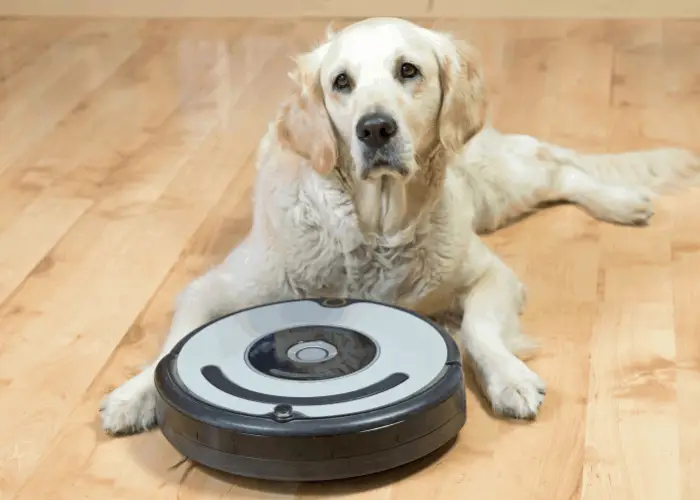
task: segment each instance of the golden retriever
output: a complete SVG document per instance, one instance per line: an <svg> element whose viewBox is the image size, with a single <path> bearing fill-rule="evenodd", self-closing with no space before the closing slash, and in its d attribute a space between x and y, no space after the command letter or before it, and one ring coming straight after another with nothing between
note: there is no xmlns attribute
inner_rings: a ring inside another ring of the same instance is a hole
<svg viewBox="0 0 700 500"><path fill-rule="evenodd" d="M497 229L549 201L575 202L598 219L625 224L645 224L653 214L650 196L667 187L680 187L700 178L700 161L690 152L674 149L589 156L526 136L501 134L488 124L486 90L477 53L469 44L400 19L374 18L347 27L298 59L292 76L297 88L270 125L259 146L252 230L224 261L189 284L178 298L170 330L158 358L145 370L110 393L100 407L104 430L112 434L137 433L155 424L154 367L186 334L215 318L255 304L311 296L350 296L399 305L429 316L459 318L457 338L482 391L498 416L534 419L545 397L545 382L515 354L532 344L519 329L519 316L524 306L525 288L514 273L482 242L479 235Z"/></svg>

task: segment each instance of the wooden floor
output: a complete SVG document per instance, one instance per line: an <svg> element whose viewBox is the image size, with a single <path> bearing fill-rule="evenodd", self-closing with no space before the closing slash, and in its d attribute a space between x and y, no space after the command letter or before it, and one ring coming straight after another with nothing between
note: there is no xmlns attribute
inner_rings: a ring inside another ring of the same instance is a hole
<svg viewBox="0 0 700 500"><path fill-rule="evenodd" d="M157 432L121 439L109 438L99 428L98 405L105 392L134 373L156 353L169 321L174 295L193 277L218 260L243 236L250 223L250 193L255 145L289 86L290 55L311 45L322 34L327 22L19 20L0 20L0 455L0 499L5 500L288 498L543 500L698 500L700 491L700 201L697 191L660 199L651 227L641 229L617 227L596 222L574 207L554 208L488 238L488 243L516 269L531 291L524 326L543 343L543 350L531 364L550 386L539 420L527 424L496 420L469 391L469 419L455 447L438 458L374 477L329 484L271 484L219 475L184 462ZM670 144L700 149L700 22L563 22L429 22L468 37L482 49L492 87L495 125L504 130L522 132L593 152Z"/></svg>

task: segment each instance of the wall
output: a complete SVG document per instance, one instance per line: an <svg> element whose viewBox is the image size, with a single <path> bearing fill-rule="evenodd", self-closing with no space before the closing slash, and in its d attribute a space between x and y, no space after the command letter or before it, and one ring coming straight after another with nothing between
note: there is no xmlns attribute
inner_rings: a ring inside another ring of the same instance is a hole
<svg viewBox="0 0 700 500"><path fill-rule="evenodd" d="M0 0L0 15L86 16L165 17L352 17L386 16L432 18L439 17L464 18L515 17L568 17L572 18L591 17L700 17L700 0Z"/></svg>

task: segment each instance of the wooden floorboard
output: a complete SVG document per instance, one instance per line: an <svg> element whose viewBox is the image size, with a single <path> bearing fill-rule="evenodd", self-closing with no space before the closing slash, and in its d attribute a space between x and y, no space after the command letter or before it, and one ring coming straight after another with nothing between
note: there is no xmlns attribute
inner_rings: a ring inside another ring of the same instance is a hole
<svg viewBox="0 0 700 500"><path fill-rule="evenodd" d="M539 420L526 424L494 419L471 389L468 393L469 420L455 446L439 458L372 477L327 484L273 484L219 475L185 462L157 432L119 439L107 437L99 427L98 406L105 393L142 367L157 351L169 322L174 297L189 280L224 257L249 228L255 149L276 107L289 90L290 56L313 45L322 35L328 20L198 20L0 19L0 408L0 499L43 500L75 499L346 498L369 500L454 499L698 500L700 491L700 313L700 199L696 190L660 198L650 228L606 226L570 205L549 209L485 239L529 286L529 302L523 318L524 328L542 342L542 350L530 363L550 386ZM670 145L697 149L700 126L700 21L629 20L469 21L437 18L423 23L470 39L482 51L492 97L495 126L505 131L525 133L590 152Z"/></svg>

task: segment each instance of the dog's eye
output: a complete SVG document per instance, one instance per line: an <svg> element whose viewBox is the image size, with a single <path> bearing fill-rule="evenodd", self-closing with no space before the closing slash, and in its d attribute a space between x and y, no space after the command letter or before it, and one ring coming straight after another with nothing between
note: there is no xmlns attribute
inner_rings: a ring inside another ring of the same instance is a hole
<svg viewBox="0 0 700 500"><path fill-rule="evenodd" d="M409 80L414 78L420 75L420 72L416 66L410 63L403 63L400 68L399 74L402 80Z"/></svg>
<svg viewBox="0 0 700 500"><path fill-rule="evenodd" d="M352 84L350 79L346 72L342 72L336 76L333 82L333 90L340 92L346 92L350 90Z"/></svg>

